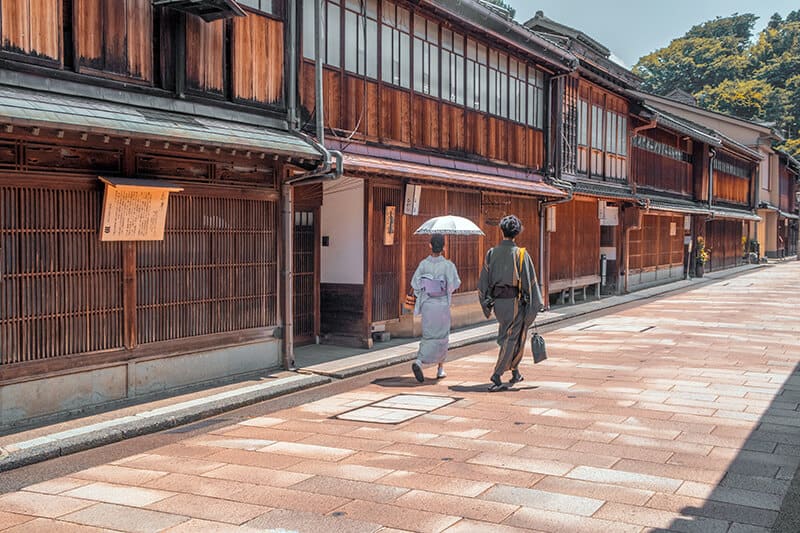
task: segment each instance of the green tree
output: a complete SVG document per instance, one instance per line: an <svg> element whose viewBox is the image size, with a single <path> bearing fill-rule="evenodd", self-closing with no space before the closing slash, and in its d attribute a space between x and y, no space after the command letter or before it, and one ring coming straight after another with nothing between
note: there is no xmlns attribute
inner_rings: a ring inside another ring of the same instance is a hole
<svg viewBox="0 0 800 533"><path fill-rule="evenodd" d="M707 85L717 85L727 79L734 79L748 75L750 65L747 54L747 45L752 36L752 28L757 18L751 14L735 14L729 17L719 18L693 27L682 37L673 40L668 46L641 58L633 70L638 75L643 79L645 89L660 94L665 94L679 88L694 93L701 90Z"/></svg>
<svg viewBox="0 0 800 533"><path fill-rule="evenodd" d="M785 104L783 91L775 88L767 82L760 80L726 80L715 86L707 86L702 90L695 94L700 106L711 110L755 121L773 122L782 118Z"/></svg>

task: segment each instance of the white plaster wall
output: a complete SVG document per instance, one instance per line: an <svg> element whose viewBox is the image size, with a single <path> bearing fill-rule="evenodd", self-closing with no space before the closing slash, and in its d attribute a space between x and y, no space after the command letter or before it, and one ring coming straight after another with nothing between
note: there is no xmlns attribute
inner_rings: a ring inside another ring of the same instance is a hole
<svg viewBox="0 0 800 533"><path fill-rule="evenodd" d="M323 204L321 210L321 236L329 236L329 246L321 246L321 283L364 284L364 180L345 176L338 180L324 183L323 194Z"/></svg>

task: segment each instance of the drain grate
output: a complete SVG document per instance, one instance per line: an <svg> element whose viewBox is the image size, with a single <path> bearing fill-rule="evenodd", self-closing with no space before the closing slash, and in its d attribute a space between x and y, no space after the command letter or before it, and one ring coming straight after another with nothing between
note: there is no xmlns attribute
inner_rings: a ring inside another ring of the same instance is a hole
<svg viewBox="0 0 800 533"><path fill-rule="evenodd" d="M455 402L459 398L436 396L405 394L400 394L374 402L340 414L333 417L337 419L353 421L386 424L398 424L436 410L440 408Z"/></svg>

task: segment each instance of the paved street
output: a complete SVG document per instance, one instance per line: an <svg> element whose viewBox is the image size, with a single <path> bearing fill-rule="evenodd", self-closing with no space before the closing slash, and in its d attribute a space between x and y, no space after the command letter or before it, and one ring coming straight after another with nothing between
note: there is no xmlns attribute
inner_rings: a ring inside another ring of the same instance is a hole
<svg viewBox="0 0 800 533"><path fill-rule="evenodd" d="M507 533L518 531L577 532L635 532L659 530L744 533L770 531L800 461L800 310L798 306L800 262L787 262L546 330L550 360L534 367L528 354L522 370L526 380L507 393L485 392L497 350L489 343L458 350L444 380L416 383L407 364L340 384L328 398L311 391L294 395L295 400L262 416L249 417L180 435L173 430L168 445L142 446L84 469L78 456L69 470L69 457L61 459L52 478L0 496L0 531L243 531L358 532L427 531Z"/></svg>

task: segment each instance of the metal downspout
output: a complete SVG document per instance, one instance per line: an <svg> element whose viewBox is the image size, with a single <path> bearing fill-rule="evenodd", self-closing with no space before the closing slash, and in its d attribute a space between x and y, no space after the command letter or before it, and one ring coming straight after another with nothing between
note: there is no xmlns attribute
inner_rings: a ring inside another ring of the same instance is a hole
<svg viewBox="0 0 800 533"><path fill-rule="evenodd" d="M289 128L319 150L323 157L320 166L314 170L284 179L281 189L284 254L283 283L284 312L283 329L283 365L286 370L295 370L293 323L294 307L293 239L294 235L293 204L294 186L338 179L343 173L343 156L340 152L327 150L324 145L323 85L322 70L323 37L321 20L323 0L315 0L315 88L317 141L297 130L299 122L297 116L297 69L296 38L297 33L296 0L288 0L290 45L289 50L289 75L287 109ZM331 158L336 158L336 164L332 165Z"/></svg>

